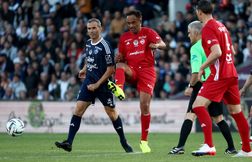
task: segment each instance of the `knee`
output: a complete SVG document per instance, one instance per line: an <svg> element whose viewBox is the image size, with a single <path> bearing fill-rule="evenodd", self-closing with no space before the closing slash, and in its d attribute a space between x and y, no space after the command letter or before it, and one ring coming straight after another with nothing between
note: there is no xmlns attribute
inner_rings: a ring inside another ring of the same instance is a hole
<svg viewBox="0 0 252 162"><path fill-rule="evenodd" d="M143 114L149 114L149 110L150 104L146 102L141 102L140 105L142 113Z"/></svg>
<svg viewBox="0 0 252 162"><path fill-rule="evenodd" d="M227 105L229 113L232 114L236 114L241 112L242 110L241 105Z"/></svg>
<svg viewBox="0 0 252 162"><path fill-rule="evenodd" d="M84 112L78 109L75 109L74 115L81 117L82 117L83 113Z"/></svg>
<svg viewBox="0 0 252 162"><path fill-rule="evenodd" d="M217 124L223 120L223 116L222 115L218 115L220 116L212 117L212 118L216 124Z"/></svg>
<svg viewBox="0 0 252 162"><path fill-rule="evenodd" d="M186 114L185 119L188 119L192 121L193 122L196 118L196 117L195 113L192 113L190 112Z"/></svg>

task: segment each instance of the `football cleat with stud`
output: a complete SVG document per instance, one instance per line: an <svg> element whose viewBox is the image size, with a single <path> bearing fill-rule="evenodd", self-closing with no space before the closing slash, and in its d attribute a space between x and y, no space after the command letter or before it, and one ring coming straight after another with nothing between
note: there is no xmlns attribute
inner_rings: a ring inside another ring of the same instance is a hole
<svg viewBox="0 0 252 162"><path fill-rule="evenodd" d="M148 141L145 141L141 140L140 143L140 148L142 151L142 153L150 153L151 151L150 147L148 145Z"/></svg>
<svg viewBox="0 0 252 162"><path fill-rule="evenodd" d="M125 99L125 95L122 89L117 85L111 81L108 81L108 85L107 83L108 87L108 89L120 100L124 100Z"/></svg>
<svg viewBox="0 0 252 162"><path fill-rule="evenodd" d="M133 151L132 147L126 142L128 141L120 141L121 145L127 154L128 153L132 153Z"/></svg>
<svg viewBox="0 0 252 162"><path fill-rule="evenodd" d="M251 159L252 155L252 151L248 152L246 152L242 150L241 150L235 155L231 157L250 157Z"/></svg>
<svg viewBox="0 0 252 162"><path fill-rule="evenodd" d="M61 148L65 150L66 151L71 152L72 148L72 146L73 145L69 144L69 142L66 141L66 140L62 142L57 142L59 141L55 142L55 145L59 148Z"/></svg>
<svg viewBox="0 0 252 162"><path fill-rule="evenodd" d="M212 155L212 156L216 154L216 150L215 147L209 147L208 144L204 144L197 150L192 152L192 155L195 156L201 156L208 155Z"/></svg>
<svg viewBox="0 0 252 162"><path fill-rule="evenodd" d="M178 155L176 154L180 155L178 154L184 154L185 151L183 147L173 147L173 149L167 154L171 154Z"/></svg>
<svg viewBox="0 0 252 162"><path fill-rule="evenodd" d="M238 153L235 148L230 148L232 149L228 148L227 148L224 153L225 154L237 154Z"/></svg>

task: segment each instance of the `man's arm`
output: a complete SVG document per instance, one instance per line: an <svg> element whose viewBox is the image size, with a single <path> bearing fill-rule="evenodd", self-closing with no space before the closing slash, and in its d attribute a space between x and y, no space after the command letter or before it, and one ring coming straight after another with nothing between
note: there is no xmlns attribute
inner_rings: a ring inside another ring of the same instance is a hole
<svg viewBox="0 0 252 162"><path fill-rule="evenodd" d="M83 67L79 72L78 77L81 78L85 78L86 76L86 62L85 62Z"/></svg>
<svg viewBox="0 0 252 162"><path fill-rule="evenodd" d="M161 40L156 43L150 43L149 46L150 48L155 49L164 49L162 50L166 49L166 44L162 41L164 40Z"/></svg>
<svg viewBox="0 0 252 162"><path fill-rule="evenodd" d="M211 52L210 54L207 58L206 62L205 62L201 65L200 70L198 75L198 79L201 80L201 77L204 73L204 69L205 69L215 62L222 54L221 48L220 48L219 44L216 44L211 47Z"/></svg>
<svg viewBox="0 0 252 162"><path fill-rule="evenodd" d="M240 90L240 95L243 96L244 96L246 91L252 84L252 72L251 74L247 79L245 83L241 89Z"/></svg>
<svg viewBox="0 0 252 162"><path fill-rule="evenodd" d="M185 90L184 95L187 96L191 96L192 90L193 90L193 86L195 86L195 85L198 81L198 73L193 73L191 76L191 78L188 86Z"/></svg>

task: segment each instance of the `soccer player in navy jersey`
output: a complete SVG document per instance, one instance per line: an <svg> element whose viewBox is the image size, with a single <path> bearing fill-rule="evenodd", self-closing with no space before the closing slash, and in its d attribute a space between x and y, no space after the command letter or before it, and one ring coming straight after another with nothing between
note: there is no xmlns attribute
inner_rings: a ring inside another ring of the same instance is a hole
<svg viewBox="0 0 252 162"><path fill-rule="evenodd" d="M201 80L202 75L204 75L204 70L208 67L210 67L211 72L209 77L207 79L203 84L200 90L196 99L193 104L193 110L197 116L201 125L204 135L204 144L197 150L192 152L192 155L196 156L211 155L216 155L216 150L213 144L212 135L212 122L209 114L206 109L211 102L220 102L222 99L227 106L227 107L231 115L234 119L237 125L238 129L242 142L242 150L238 152L239 153L233 156L238 157L252 157L252 154L249 142L249 126L247 121L241 109L238 82L238 77L236 69L233 60L235 51L233 47L230 35L226 27L220 22L214 19L212 15L213 9L211 2L207 0L200 0L196 8L196 13L199 20L203 23L202 34L202 45L208 59L201 65L198 75L198 79Z"/></svg>
<svg viewBox="0 0 252 162"><path fill-rule="evenodd" d="M117 112L115 108L114 100L112 92L107 88L108 80L115 71L114 53L107 41L102 38L101 34L102 30L101 23L98 19L94 18L88 20L87 27L88 34L90 38L86 43L85 54L85 64L82 70L80 70L79 75L80 78L85 78L80 89L77 99L76 107L70 123L69 129L68 136L67 140L60 142L55 142L55 145L59 148L61 148L69 152L72 150L72 144L75 136L80 126L81 119L86 110L90 104L95 102L95 98L99 99L103 105L107 114L111 120L116 131L119 136L121 145L126 152L133 152L132 148L127 142L124 134L122 122L120 117Z"/></svg>

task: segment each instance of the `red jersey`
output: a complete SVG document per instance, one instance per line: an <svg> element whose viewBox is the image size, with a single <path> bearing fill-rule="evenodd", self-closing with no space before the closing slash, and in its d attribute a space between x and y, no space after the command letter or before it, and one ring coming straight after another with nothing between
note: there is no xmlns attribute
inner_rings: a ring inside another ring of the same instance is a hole
<svg viewBox="0 0 252 162"><path fill-rule="evenodd" d="M135 67L149 67L154 66L155 62L154 59L154 55L152 49L148 47L150 43L156 43L160 41L161 39L159 35L153 30L149 28L145 27L141 27L141 30L136 34L133 33L129 31L125 33L120 37L119 46L119 51L123 56L128 65L134 68Z"/></svg>
<svg viewBox="0 0 252 162"><path fill-rule="evenodd" d="M231 46L232 46L232 42L228 31L224 25L214 19L210 19L205 25L202 30L202 45L207 56L207 57L210 55L211 51L211 47L216 44L219 44L220 48L221 48L222 54L216 61L216 62L211 65L210 66L211 73L207 80L208 81L215 81L220 80L226 78L237 77L237 72L235 67L234 64L233 56Z"/></svg>

